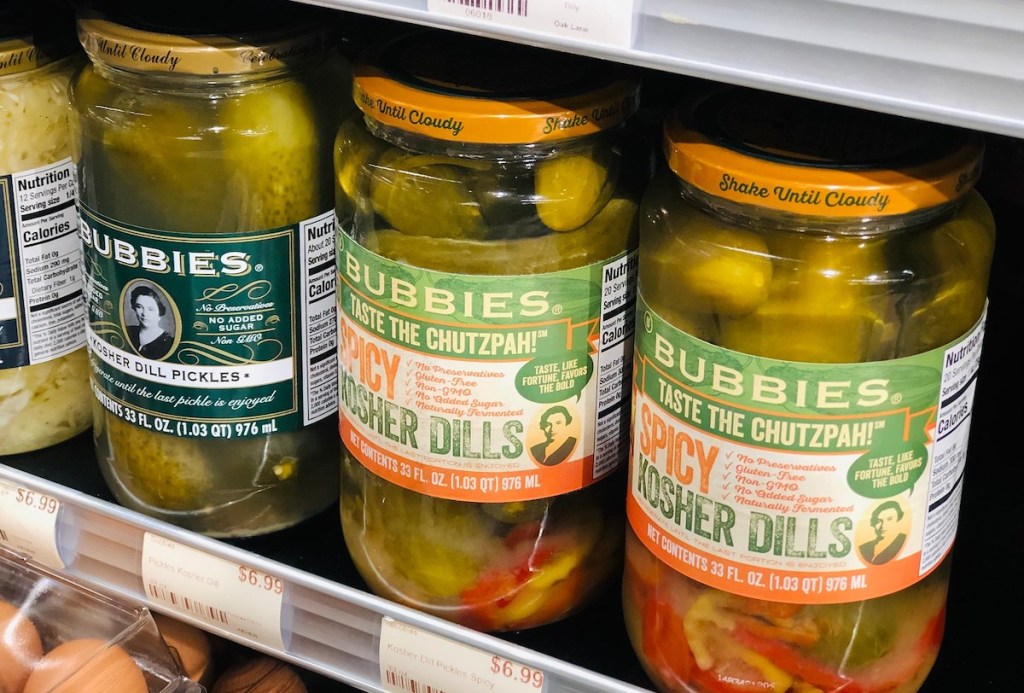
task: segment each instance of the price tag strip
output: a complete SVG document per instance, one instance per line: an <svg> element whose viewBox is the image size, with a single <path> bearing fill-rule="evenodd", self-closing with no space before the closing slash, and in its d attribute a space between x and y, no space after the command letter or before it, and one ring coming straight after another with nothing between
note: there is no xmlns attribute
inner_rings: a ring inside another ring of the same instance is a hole
<svg viewBox="0 0 1024 693"><path fill-rule="evenodd" d="M448 639L419 629L385 616L382 621L379 656L381 680L385 690L394 693L474 693L478 691L492 693L536 693L544 690L544 673L540 670Z"/></svg>
<svg viewBox="0 0 1024 693"><path fill-rule="evenodd" d="M495 24L534 31L554 36L582 40L589 42L628 48L633 44L634 2L620 0L427 0L428 12L472 20L482 24Z"/></svg>
<svg viewBox="0 0 1024 693"><path fill-rule="evenodd" d="M51 496L0 480L0 543L48 567L59 570L65 567L57 549L57 524L60 507L59 501Z"/></svg>
<svg viewBox="0 0 1024 693"><path fill-rule="evenodd" d="M168 539L146 532L143 539L142 572L145 592L149 599L182 614L197 618L214 627L282 651L284 646L281 624L284 586L282 579L248 566L210 555Z"/></svg>

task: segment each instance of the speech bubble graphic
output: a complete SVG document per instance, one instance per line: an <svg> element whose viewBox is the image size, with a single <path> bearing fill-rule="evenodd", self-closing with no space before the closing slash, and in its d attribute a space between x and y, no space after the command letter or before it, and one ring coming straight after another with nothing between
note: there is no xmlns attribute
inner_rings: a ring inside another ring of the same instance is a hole
<svg viewBox="0 0 1024 693"><path fill-rule="evenodd" d="M516 389L526 399L540 403L554 403L573 397L578 400L594 372L594 364L592 358L584 351L566 353L559 356L534 359L526 363L516 374Z"/></svg>
<svg viewBox="0 0 1024 693"><path fill-rule="evenodd" d="M858 458L850 467L847 473L847 480L852 490L864 497L877 499L891 497L912 488L923 474L927 465L928 453L927 448L921 444L908 443L901 447L887 448L883 451L872 450Z"/></svg>

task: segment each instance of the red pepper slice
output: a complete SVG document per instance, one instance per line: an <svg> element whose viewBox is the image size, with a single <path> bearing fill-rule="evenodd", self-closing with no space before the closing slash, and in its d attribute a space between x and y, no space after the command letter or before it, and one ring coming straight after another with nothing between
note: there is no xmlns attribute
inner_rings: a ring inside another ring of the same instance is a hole
<svg viewBox="0 0 1024 693"><path fill-rule="evenodd" d="M503 621L501 610L506 607L539 568L551 560L555 555L555 550L552 546L537 547L523 557L520 563L507 569L489 570L482 573L474 584L460 593L460 600L465 607L464 616L459 620L480 630L496 630L507 626Z"/></svg>
<svg viewBox="0 0 1024 693"><path fill-rule="evenodd" d="M760 637L746 629L742 625L738 625L730 632L737 642L753 651L766 657L781 669L830 693L865 693L855 681L840 674L833 669L803 654L793 647L777 641Z"/></svg>
<svg viewBox="0 0 1024 693"><path fill-rule="evenodd" d="M695 664L684 630L682 617L668 604L650 596L643 605L642 646L646 659L664 681L676 685L680 685L690 680Z"/></svg>

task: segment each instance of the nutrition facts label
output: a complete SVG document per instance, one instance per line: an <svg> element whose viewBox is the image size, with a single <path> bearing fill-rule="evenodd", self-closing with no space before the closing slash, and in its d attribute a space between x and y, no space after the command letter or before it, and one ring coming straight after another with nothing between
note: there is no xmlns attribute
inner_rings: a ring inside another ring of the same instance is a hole
<svg viewBox="0 0 1024 693"><path fill-rule="evenodd" d="M304 259L303 272L303 285L306 289L304 300L300 302L307 346L302 355L306 399L303 422L308 425L336 412L338 393L337 379L338 375L337 345L338 341L336 291L337 287L334 210L300 224L301 255Z"/></svg>
<svg viewBox="0 0 1024 693"><path fill-rule="evenodd" d="M5 226L0 245L0 368L17 367L50 360L80 348L85 340L81 255L75 199L74 168L69 158L52 165L0 178L0 208Z"/></svg>
<svg viewBox="0 0 1024 693"><path fill-rule="evenodd" d="M981 320L971 333L944 352L939 407L936 415L935 440L930 477L926 524L921 564L922 573L928 571L943 559L952 546L958 525L961 493L966 464L968 443L983 342L985 321Z"/></svg>
<svg viewBox="0 0 1024 693"><path fill-rule="evenodd" d="M617 466L622 457L622 448L625 444L623 434L628 424L628 401L635 321L635 293L637 261L636 253L632 253L606 266L602 294L598 367L597 416L594 474L598 477Z"/></svg>

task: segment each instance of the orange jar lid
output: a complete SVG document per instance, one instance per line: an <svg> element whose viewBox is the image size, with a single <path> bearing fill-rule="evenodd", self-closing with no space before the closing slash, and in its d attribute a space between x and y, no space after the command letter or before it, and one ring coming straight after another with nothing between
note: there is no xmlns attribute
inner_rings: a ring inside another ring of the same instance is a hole
<svg viewBox="0 0 1024 693"><path fill-rule="evenodd" d="M639 98L639 81L626 77L618 66L575 55L477 37L429 30L408 34L369 51L356 64L353 83L354 100L365 115L378 123L435 139L478 144L522 144L554 141L591 134L617 126L636 111Z"/></svg>
<svg viewBox="0 0 1024 693"><path fill-rule="evenodd" d="M977 132L745 88L726 88L708 94L676 110L664 123L665 147L669 166L681 179L707 195L738 203L804 216L834 218L874 218L905 214L949 203L971 191L981 172L983 141Z"/></svg>

